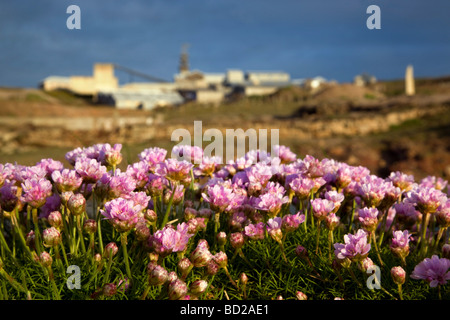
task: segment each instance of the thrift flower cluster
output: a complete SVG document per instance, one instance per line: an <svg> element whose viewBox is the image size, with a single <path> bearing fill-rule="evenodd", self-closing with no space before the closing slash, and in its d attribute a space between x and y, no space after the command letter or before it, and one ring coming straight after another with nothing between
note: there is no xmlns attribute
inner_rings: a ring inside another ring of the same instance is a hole
<svg viewBox="0 0 450 320"><path fill-rule="evenodd" d="M450 279L450 246L449 242L450 202L446 180L432 176L418 181L411 175L395 171L385 178L378 177L362 166L353 166L331 159L317 159L309 155L301 158L285 146L275 146L273 155L263 151L251 150L242 157L223 165L218 157L206 157L200 147L176 146L170 152L157 146L139 152L137 163L124 164L120 144L112 145L106 143L72 150L65 155L67 163L45 158L32 167L8 163L0 164L1 250L2 271L8 272L5 261L19 266L20 258L43 267L50 275L67 267L75 260L84 259L92 273L82 284L91 299L110 298L133 292L134 297L164 299L211 299L217 289L212 283L219 272L242 297L247 298L247 287L256 274L232 274L237 263L256 268L252 253L273 254L280 258L269 263L280 263L303 272L303 276L323 280L318 268L311 262L319 260L337 272L334 280L344 286L343 277L350 276L356 282L374 265L388 269L399 291L388 292L390 297L397 295L401 299L408 294L400 289L421 284L439 288L439 298ZM70 297L60 293L54 276L48 276L52 298L62 299ZM29 299L34 297L20 282L8 276L14 288ZM294 298L305 300L315 292L304 293L302 288L294 288ZM355 274L353 269L362 270L363 274ZM142 284L143 272L147 280Z"/></svg>

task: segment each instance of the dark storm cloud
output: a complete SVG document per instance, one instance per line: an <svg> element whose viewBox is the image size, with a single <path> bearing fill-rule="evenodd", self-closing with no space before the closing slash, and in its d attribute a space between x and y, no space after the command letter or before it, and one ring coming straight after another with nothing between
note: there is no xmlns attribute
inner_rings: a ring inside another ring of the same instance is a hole
<svg viewBox="0 0 450 320"><path fill-rule="evenodd" d="M177 70L180 48L183 43L189 43L191 67L210 72L222 72L229 68L276 70L288 71L295 79L320 75L342 81L351 81L354 75L363 72L373 73L379 78L402 78L406 64L414 63L416 74L426 76L450 74L450 27L448 16L450 2L446 0L427 2L419 0L375 1L339 0L306 1L292 0L277 1L261 0L233 0L89 1L41 1L21 0L0 3L0 86L34 86L47 75L90 75L94 62L115 62L169 80ZM372 4L379 5L382 11L382 30L368 30L366 26L366 8ZM67 30L66 25L66 9L71 3L81 7L81 30Z"/></svg>

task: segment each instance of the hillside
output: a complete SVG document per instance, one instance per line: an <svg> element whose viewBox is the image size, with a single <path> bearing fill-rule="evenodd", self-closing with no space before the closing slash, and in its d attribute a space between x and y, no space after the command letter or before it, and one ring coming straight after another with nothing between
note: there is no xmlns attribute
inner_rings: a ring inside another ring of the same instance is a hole
<svg viewBox="0 0 450 320"><path fill-rule="evenodd" d="M62 92L47 93L37 89L22 89L0 88L0 131L1 163L16 161L23 164L33 164L43 157L52 157L63 161L65 152L79 146L85 146L100 142L123 143L126 156L124 163L135 161L136 153L152 145L170 149L176 142L171 141L171 133L178 128L185 128L192 131L194 120L202 121L203 129L216 128L223 132L227 129L270 128L280 129L280 143L288 146L301 157L308 154L321 158L328 157L356 165L363 165L380 175L388 175L390 171L400 170L422 177L431 174L450 178L450 77L435 79L419 79L416 83L416 97L406 97L401 92L402 81L380 82L370 87L357 87L351 84L338 84L326 86L315 92L296 87L285 88L270 96L246 98L215 106L190 103L176 108L168 108L151 111L133 110L117 110L111 107L93 104L88 100ZM89 130L74 128L75 124L85 124L93 122L93 128Z"/></svg>

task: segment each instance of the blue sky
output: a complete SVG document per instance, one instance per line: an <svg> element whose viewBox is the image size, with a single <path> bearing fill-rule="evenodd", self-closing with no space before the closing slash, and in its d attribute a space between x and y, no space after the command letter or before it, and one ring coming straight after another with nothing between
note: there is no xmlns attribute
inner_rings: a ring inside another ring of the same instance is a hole
<svg viewBox="0 0 450 320"><path fill-rule="evenodd" d="M40 80L50 75L91 75L94 62L113 62L161 78L171 81L178 68L180 50L183 43L189 43L190 67L207 72L224 72L228 69L237 68L244 70L281 70L290 73L292 78L306 78L318 75L341 82L350 82L356 74L367 72L381 79L397 79L403 77L407 64L413 64L416 76L428 77L450 75L450 0L372 0L136 0L132 1L64 0L19 0L0 2L0 86L36 87ZM366 27L367 7L374 4L381 8L381 30L370 30ZM67 30L67 7L74 4L81 8L81 30ZM122 81L130 79L118 73Z"/></svg>

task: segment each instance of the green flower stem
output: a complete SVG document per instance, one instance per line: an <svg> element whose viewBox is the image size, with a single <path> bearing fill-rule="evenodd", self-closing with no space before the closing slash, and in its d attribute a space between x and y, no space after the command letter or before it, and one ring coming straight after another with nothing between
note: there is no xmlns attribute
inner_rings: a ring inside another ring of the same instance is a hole
<svg viewBox="0 0 450 320"><path fill-rule="evenodd" d="M35 244L36 250L38 255L40 255L42 251L41 248L41 238L39 226L38 221L38 212L37 208L32 208L32 217L34 226L35 236Z"/></svg>
<svg viewBox="0 0 450 320"><path fill-rule="evenodd" d="M70 266L69 265L66 252L65 248L62 242L60 243L61 251L62 251L64 260L66 267Z"/></svg>
<svg viewBox="0 0 450 320"><path fill-rule="evenodd" d="M77 227L79 236L79 240L81 243L82 253L85 254L86 252L86 251L83 234L82 228L81 223L82 225L82 215L80 215L76 217L77 221Z"/></svg>
<svg viewBox="0 0 450 320"><path fill-rule="evenodd" d="M349 226L349 231L347 232L351 233L352 227L353 222L356 208L356 201L357 200L353 199L352 208L352 212L350 221Z"/></svg>
<svg viewBox="0 0 450 320"><path fill-rule="evenodd" d="M176 184L173 184L173 186L171 196L167 207L161 224L161 228L163 228L166 224L168 220L170 211L171 211L173 200L176 188Z"/></svg>
<svg viewBox="0 0 450 320"><path fill-rule="evenodd" d="M286 263L288 263L287 257L286 257L283 243L281 240L279 243L280 250L283 258Z"/></svg>
<svg viewBox="0 0 450 320"><path fill-rule="evenodd" d="M146 288L140 299L141 300L145 300L149 292L152 287L151 285L147 284Z"/></svg>
<svg viewBox="0 0 450 320"><path fill-rule="evenodd" d="M422 217L421 233L420 244L421 248L420 246L419 256L423 257L423 256L425 253L427 246L426 235L427 227L429 220L430 214L428 213L424 213Z"/></svg>
<svg viewBox="0 0 450 320"><path fill-rule="evenodd" d="M121 234L121 241L125 263L127 275L131 285L132 282L132 279L131 270L130 270L128 254L127 249L127 234L128 233L124 232L122 233Z"/></svg>
<svg viewBox="0 0 450 320"><path fill-rule="evenodd" d="M14 233L12 234L17 234L19 237L20 242L22 246L25 250L26 251L28 256L29 256L32 260L33 256L30 249L27 245L26 242L16 218L14 214L12 214L11 217L11 221L14 229ZM14 257L14 255L12 252L12 257ZM38 247L36 244L36 248Z"/></svg>
<svg viewBox="0 0 450 320"><path fill-rule="evenodd" d="M102 220L100 218L101 215L99 214L97 218L97 231L99 242L99 249L102 254L104 249L103 245L102 232L101 222Z"/></svg>
<svg viewBox="0 0 450 320"><path fill-rule="evenodd" d="M224 265L224 270L226 274L233 286L237 289L239 289L236 283L232 278L229 272L227 267L225 266Z"/></svg>
<svg viewBox="0 0 450 320"><path fill-rule="evenodd" d="M313 207L311 201L315 200L314 199L314 194L312 190L311 193L310 199L311 197L309 204L310 208L310 212L311 224L312 228L314 228L314 222ZM306 219L305 222L306 224ZM306 215L305 216L306 218Z"/></svg>
<svg viewBox="0 0 450 320"><path fill-rule="evenodd" d="M329 252L329 260L332 261L332 255L333 249L332 251L334 240L333 230L329 230L328 236Z"/></svg>
<svg viewBox="0 0 450 320"><path fill-rule="evenodd" d="M110 273L112 262L113 256L110 252L109 254L108 261L106 270L106 274L103 282L105 284L109 283Z"/></svg>
<svg viewBox="0 0 450 320"><path fill-rule="evenodd" d="M316 243L316 249L315 251L316 255L318 254L319 250L320 230L321 232L321 222L318 218L317 220Z"/></svg>
<svg viewBox="0 0 450 320"><path fill-rule="evenodd" d="M55 282L54 277L53 271L52 270L50 265L47 269L49 275L49 279L51 284L53 296L55 300L61 300L57 287Z"/></svg>
<svg viewBox="0 0 450 320"><path fill-rule="evenodd" d="M358 279L356 277L350 265L348 268L348 270L352 278L359 287L362 287L362 285Z"/></svg>
<svg viewBox="0 0 450 320"><path fill-rule="evenodd" d="M402 285L400 284L398 284L398 291L400 300L403 300L402 287Z"/></svg>
<svg viewBox="0 0 450 320"><path fill-rule="evenodd" d="M433 247L432 252L434 253L437 249L440 241L442 237L442 236L446 230L448 228L446 227L443 227L439 228L438 234L434 244Z"/></svg>
<svg viewBox="0 0 450 320"><path fill-rule="evenodd" d="M372 231L371 234L373 242L377 256L381 266L383 267L384 265L383 261L382 261L380 253L376 240L375 235L375 231Z"/></svg>

